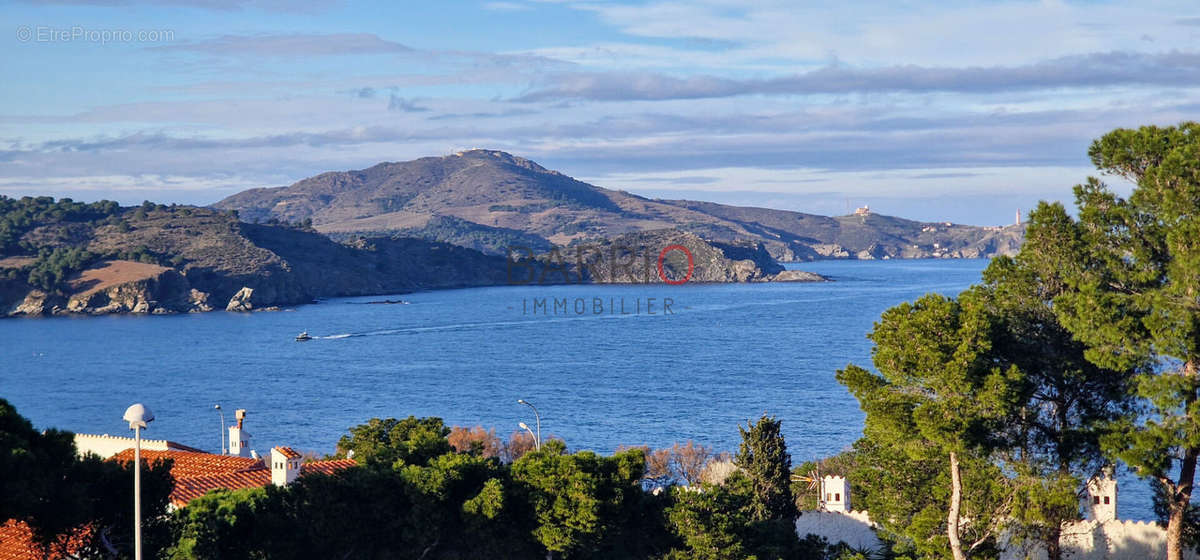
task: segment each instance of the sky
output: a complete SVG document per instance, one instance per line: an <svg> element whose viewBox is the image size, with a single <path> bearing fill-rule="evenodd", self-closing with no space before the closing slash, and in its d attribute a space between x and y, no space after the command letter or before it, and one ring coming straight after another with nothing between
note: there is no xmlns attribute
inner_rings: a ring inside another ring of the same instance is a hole
<svg viewBox="0 0 1200 560"><path fill-rule="evenodd" d="M818 2L730 0L615 2L528 0L461 2L222 0L60 0L32 2L10 1L0 5L0 195L208 204L248 188L286 185L324 171L353 169L476 148L502 149L593 184L656 198L684 198L836 215L866 204L877 212L930 221L1006 225L1041 200L1072 201L1071 187L1095 172L1086 155L1089 142L1113 128L1173 124L1200 117L1200 7L1193 0L1129 2ZM1130 188L1107 176L1118 192Z"/></svg>

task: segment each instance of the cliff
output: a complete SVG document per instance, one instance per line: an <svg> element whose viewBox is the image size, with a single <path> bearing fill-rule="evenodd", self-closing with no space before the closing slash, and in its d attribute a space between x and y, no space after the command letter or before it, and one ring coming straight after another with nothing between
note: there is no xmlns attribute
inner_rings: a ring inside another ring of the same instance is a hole
<svg viewBox="0 0 1200 560"><path fill-rule="evenodd" d="M503 284L506 260L449 244L413 239L355 239L341 244L308 229L242 223L234 215L203 208L150 205L138 208L114 209L105 215L84 214L79 220L56 210L53 201L20 210L24 228L5 248L34 254L0 256L0 317L56 314L155 313L199 312L215 309L250 310L312 302L315 298L407 292L414 290Z"/></svg>
<svg viewBox="0 0 1200 560"><path fill-rule="evenodd" d="M214 310L248 311L313 302L315 298L403 293L416 290L514 284L508 258L441 242L399 237L351 237L340 243L306 227L242 223L234 213L194 207L147 204L132 208L82 206L47 199L14 201L0 197L2 228L9 236L1 240L7 254L0 254L0 316L131 313L150 314L198 312ZM549 250L530 262L529 269L541 283L586 282L739 282L821 280L819 276L783 269L758 242L726 243L706 240L693 233L669 229L622 235L610 240ZM659 275L658 260L664 249L673 246L662 258L663 274ZM693 268L688 274L688 254Z"/></svg>
<svg viewBox="0 0 1200 560"><path fill-rule="evenodd" d="M695 234L674 229L666 229L626 234L594 243L584 243L553 250L537 257L537 269L522 269L527 280L545 283L593 282L598 283L716 283L782 281L823 281L827 279L815 274L801 271L787 271L769 255L761 243L723 243L706 240Z"/></svg>

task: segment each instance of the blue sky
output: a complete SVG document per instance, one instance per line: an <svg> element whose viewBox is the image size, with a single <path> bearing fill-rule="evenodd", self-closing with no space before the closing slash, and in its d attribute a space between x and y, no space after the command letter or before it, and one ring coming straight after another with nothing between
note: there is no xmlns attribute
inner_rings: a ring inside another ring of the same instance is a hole
<svg viewBox="0 0 1200 560"><path fill-rule="evenodd" d="M480 147L505 150L598 185L661 198L688 198L833 214L866 204L883 213L920 219L985 224L1010 223L1017 208L1028 209L1039 199L1070 201L1071 187L1092 172L1085 154L1089 141L1111 129L1200 118L1200 6L1190 2L887 2L846 4L724 1L585 2L520 0L477 2L305 2L218 0L54 0L0 5L0 73L0 194L207 204L245 188L285 185L323 171L351 169Z"/></svg>

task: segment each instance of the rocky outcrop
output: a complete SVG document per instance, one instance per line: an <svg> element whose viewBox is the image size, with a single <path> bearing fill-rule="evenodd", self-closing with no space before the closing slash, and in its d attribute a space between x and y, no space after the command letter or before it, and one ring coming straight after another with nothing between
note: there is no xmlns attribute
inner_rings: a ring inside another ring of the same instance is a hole
<svg viewBox="0 0 1200 560"><path fill-rule="evenodd" d="M664 284L699 283L760 282L773 280L786 271L770 255L761 243L723 243L706 240L693 233L672 229L625 234L603 243L583 244L554 250L538 257L535 264L520 263L516 283L660 283ZM793 275L789 281L819 281L825 279L815 274L811 276Z"/></svg>
<svg viewBox="0 0 1200 560"><path fill-rule="evenodd" d="M785 270L771 277L769 281L776 282L817 282L828 281L828 278L812 272L800 270Z"/></svg>
<svg viewBox="0 0 1200 560"><path fill-rule="evenodd" d="M204 299L204 295L191 288L187 280L177 271L171 268L126 261L109 261L83 272L73 284L78 287L92 285L70 297L65 308L58 312L96 315L116 313L161 314L186 312L198 309L196 299Z"/></svg>
<svg viewBox="0 0 1200 560"><path fill-rule="evenodd" d="M22 297L14 298L15 304L5 310L5 315L12 316L38 316L53 313L62 309L65 301L62 297L35 289L29 291Z"/></svg>
<svg viewBox="0 0 1200 560"><path fill-rule="evenodd" d="M252 300L254 294L254 290L248 287L242 287L229 301L225 308L226 311L235 312L245 312L250 311L254 308Z"/></svg>

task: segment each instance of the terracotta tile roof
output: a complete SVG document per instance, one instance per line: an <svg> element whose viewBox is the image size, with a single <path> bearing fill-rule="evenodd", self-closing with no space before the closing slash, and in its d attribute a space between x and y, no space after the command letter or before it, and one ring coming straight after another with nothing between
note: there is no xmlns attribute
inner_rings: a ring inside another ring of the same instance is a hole
<svg viewBox="0 0 1200 560"><path fill-rule="evenodd" d="M268 486L271 482L271 470L261 465L255 468L206 476L178 479L170 495L171 502L177 507L183 507L190 501L200 497L212 490L221 489L233 490ZM301 476L314 473L331 474L354 466L358 463L351 459L320 461L302 464L300 471Z"/></svg>
<svg viewBox="0 0 1200 560"><path fill-rule="evenodd" d="M31 530L26 523L10 520L0 527L0 560L23 560L41 558L40 549L33 544Z"/></svg>
<svg viewBox="0 0 1200 560"><path fill-rule="evenodd" d="M301 465L301 475L312 473L328 474L333 474L339 471L353 467L357 465L356 461L352 459L340 459L336 460L317 461Z"/></svg>
<svg viewBox="0 0 1200 560"><path fill-rule="evenodd" d="M144 461L153 462L163 459L173 459L171 474L177 480L188 478L201 477L250 469L263 466L262 460L257 459L225 455L219 455L200 452L143 450L141 454ZM134 455L133 449L127 449L113 456L111 460L119 462L132 462Z"/></svg>
<svg viewBox="0 0 1200 560"><path fill-rule="evenodd" d="M173 459L171 474L175 479L175 484L169 497L171 503L178 508L184 507L189 502L215 489L228 489L232 490L261 487L271 484L271 470L260 460L199 452L142 450L143 461L152 462L164 459ZM44 557L41 550L33 544L31 529L25 524L12 519L0 526L0 560L39 560ZM301 476L314 473L331 474L356 466L356 462L352 458L302 463L300 471ZM86 529L82 529L59 539L72 551L86 535ZM113 461L128 462L133 460L133 449L128 449L111 457ZM290 457L299 457L300 453L282 446L280 450Z"/></svg>
<svg viewBox="0 0 1200 560"><path fill-rule="evenodd" d="M154 451L142 450L143 461L152 462L163 459L173 459L171 473L175 480L175 485L170 495L170 502L177 507L181 507L211 490L224 488L232 490L265 486L271 483L270 469L260 460L241 457L179 451ZM353 459L330 460L302 464L300 474L316 473L329 474L357 465ZM113 461L132 462L133 450L126 450L113 457ZM290 448L280 447L281 452L295 454L288 457L297 457L301 455Z"/></svg>
<svg viewBox="0 0 1200 560"><path fill-rule="evenodd" d="M278 446L274 448L277 450L289 459L300 458L301 454L289 447L282 446Z"/></svg>
<svg viewBox="0 0 1200 560"><path fill-rule="evenodd" d="M65 553L73 556L83 546L90 535L91 529L87 526L80 527L56 538L55 542L50 545L50 551L34 543L32 530L26 523L11 519L0 525L0 560L39 560L52 556L57 557Z"/></svg>
<svg viewBox="0 0 1200 560"><path fill-rule="evenodd" d="M181 509L189 502L202 496L211 490L222 489L234 490L263 487L271 483L271 474L269 469L263 468L258 468L253 470L232 472L200 477L177 479L169 498L172 504Z"/></svg>

